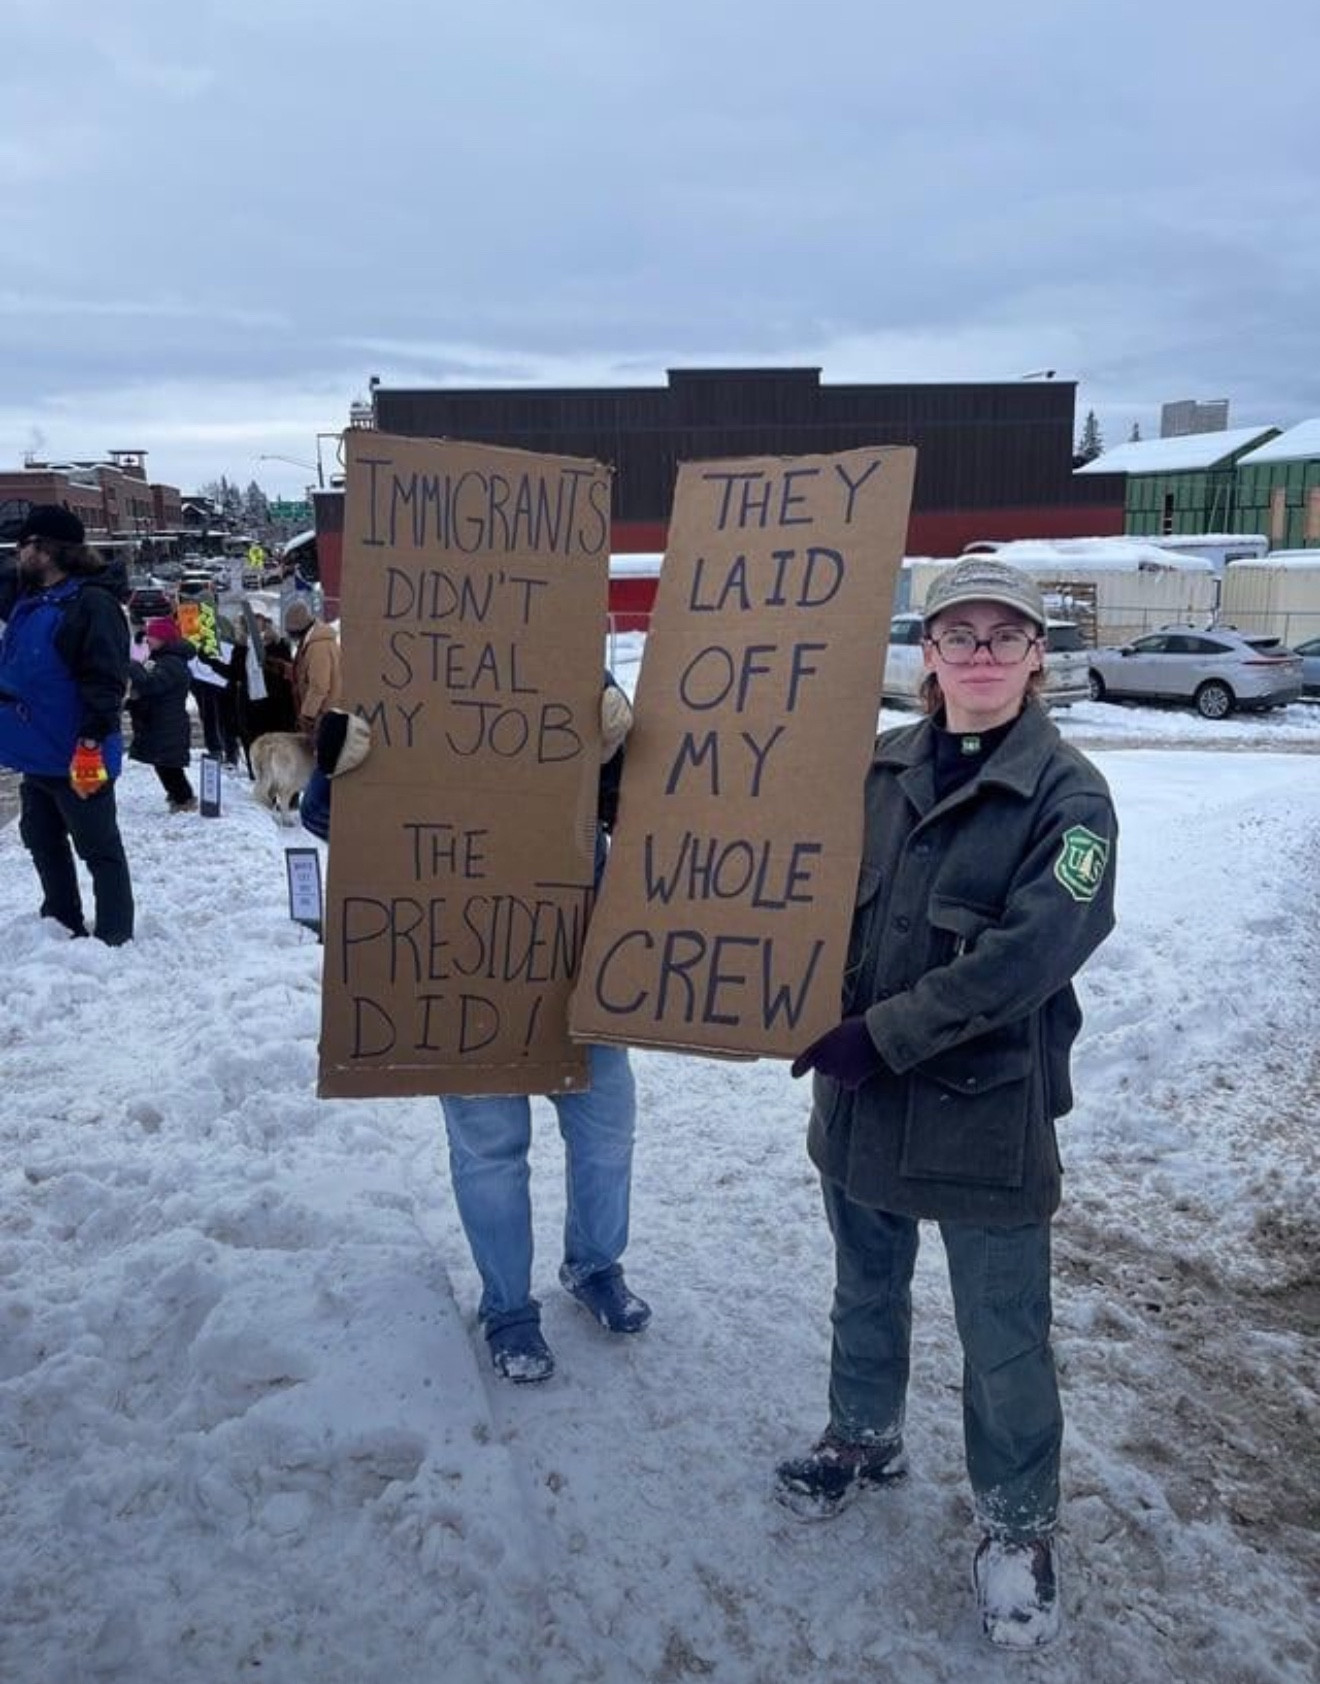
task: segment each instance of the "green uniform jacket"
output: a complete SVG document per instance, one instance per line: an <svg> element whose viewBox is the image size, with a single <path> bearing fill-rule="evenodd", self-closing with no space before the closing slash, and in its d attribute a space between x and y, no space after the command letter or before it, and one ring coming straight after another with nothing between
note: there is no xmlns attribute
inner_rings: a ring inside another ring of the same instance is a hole
<svg viewBox="0 0 1320 1684"><path fill-rule="evenodd" d="M1070 1051L1082 1018L1070 980L1113 927L1115 814L1106 782L1086 758L1065 743L1039 704L1029 703L1013 729L972 780L936 804L933 775L934 728L929 720L879 737L865 792L865 834L843 1001L844 1015L862 1013L888 1068L852 1093L817 1075L807 1147L817 1168L859 1204L921 1218L1012 1225L1046 1219L1059 1203L1061 1173L1053 1120L1071 1109Z"/></svg>

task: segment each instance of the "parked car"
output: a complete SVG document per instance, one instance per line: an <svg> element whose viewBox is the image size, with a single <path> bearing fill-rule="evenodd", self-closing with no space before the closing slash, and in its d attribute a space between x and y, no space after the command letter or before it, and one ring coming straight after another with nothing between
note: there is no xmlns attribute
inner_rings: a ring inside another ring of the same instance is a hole
<svg viewBox="0 0 1320 1684"><path fill-rule="evenodd" d="M1242 633L1231 627L1200 628L1173 624L1117 648L1095 649L1090 656L1090 693L1093 700L1112 699L1191 703L1205 719L1223 719L1236 709L1262 709L1281 706L1300 697L1303 684L1302 657L1272 636Z"/></svg>
<svg viewBox="0 0 1320 1684"><path fill-rule="evenodd" d="M1075 622L1052 619L1047 622L1044 699L1050 707L1066 707L1089 698L1088 650ZM886 661L882 694L884 701L909 706L918 706L925 671L922 657L923 618L920 612L901 612L891 620L889 646Z"/></svg>
<svg viewBox="0 0 1320 1684"><path fill-rule="evenodd" d="M157 586L143 586L131 590L127 600L127 607L130 619L134 626L142 626L149 618L168 617L174 614L176 605L174 596L166 590Z"/></svg>
<svg viewBox="0 0 1320 1684"><path fill-rule="evenodd" d="M1320 694L1320 636L1301 643L1295 647L1295 651L1302 659L1304 693L1309 695Z"/></svg>
<svg viewBox="0 0 1320 1684"><path fill-rule="evenodd" d="M209 572L188 572L183 575L178 584L178 596L180 600L193 600L206 596L214 597L217 593L213 575Z"/></svg>

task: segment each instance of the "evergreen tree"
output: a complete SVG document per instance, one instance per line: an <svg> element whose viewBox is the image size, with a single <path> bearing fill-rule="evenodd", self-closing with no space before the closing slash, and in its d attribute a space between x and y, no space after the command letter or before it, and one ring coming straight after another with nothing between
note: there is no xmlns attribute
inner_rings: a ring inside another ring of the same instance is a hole
<svg viewBox="0 0 1320 1684"><path fill-rule="evenodd" d="M1140 442L1142 436L1139 422L1134 422L1129 437L1129 442Z"/></svg>
<svg viewBox="0 0 1320 1684"><path fill-rule="evenodd" d="M1088 411L1085 418L1081 437L1076 452L1077 459L1083 463L1093 461L1103 453L1104 445L1097 418L1093 409Z"/></svg>
<svg viewBox="0 0 1320 1684"><path fill-rule="evenodd" d="M267 496L262 489L255 481L250 481L243 495L243 520L248 529L257 534L264 532L269 524L269 504Z"/></svg>

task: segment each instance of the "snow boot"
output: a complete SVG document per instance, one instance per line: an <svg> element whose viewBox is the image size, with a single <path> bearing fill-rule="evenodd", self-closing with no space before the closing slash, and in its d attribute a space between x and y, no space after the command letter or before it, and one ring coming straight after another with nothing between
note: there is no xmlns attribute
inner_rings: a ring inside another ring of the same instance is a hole
<svg viewBox="0 0 1320 1684"><path fill-rule="evenodd" d="M984 1634L993 1643L1005 1649L1028 1650L1045 1646L1059 1636L1061 1617L1057 1544L1050 1535L1018 1543L986 1536L977 1549L973 1564L973 1578Z"/></svg>
<svg viewBox="0 0 1320 1684"><path fill-rule="evenodd" d="M862 1491L894 1482L908 1473L908 1461L900 1441L887 1443L854 1443L840 1437L829 1427L807 1455L782 1462L776 1468L774 1495L779 1502L804 1519L825 1519L836 1515Z"/></svg>
<svg viewBox="0 0 1320 1684"><path fill-rule="evenodd" d="M516 1384L538 1383L553 1376L555 1366L553 1354L543 1337L538 1322L522 1321L493 1330L487 1336L492 1364L497 1374Z"/></svg>
<svg viewBox="0 0 1320 1684"><path fill-rule="evenodd" d="M576 1280L565 1264L560 1270L560 1280L566 1291L609 1332L632 1334L642 1331L650 1322L652 1313L649 1305L627 1287L622 1270L618 1265L589 1276L584 1280Z"/></svg>

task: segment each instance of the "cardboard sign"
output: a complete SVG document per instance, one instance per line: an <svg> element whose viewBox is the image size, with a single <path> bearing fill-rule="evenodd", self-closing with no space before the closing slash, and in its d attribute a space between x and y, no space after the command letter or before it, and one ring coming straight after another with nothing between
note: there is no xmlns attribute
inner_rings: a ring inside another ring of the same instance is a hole
<svg viewBox="0 0 1320 1684"><path fill-rule="evenodd" d="M371 722L374 746L363 766L333 783L319 1091L324 1095L542 1093L586 1087L586 1053L567 1037L567 1007L592 902L601 684L607 605L610 475L600 463L458 443L398 438L365 430L348 434L341 634L345 701Z"/></svg>
<svg viewBox="0 0 1320 1684"><path fill-rule="evenodd" d="M872 753L896 575L904 546L916 451L878 448L825 456L685 464L680 471L669 540L639 680L611 855L571 1011L572 1032L585 1038L737 1054L793 1055L837 1022L861 848L864 776Z"/></svg>

